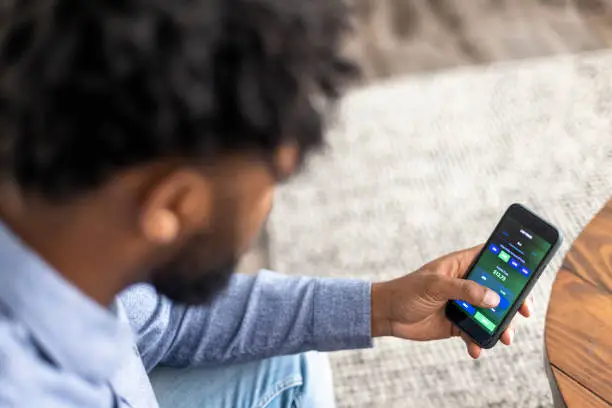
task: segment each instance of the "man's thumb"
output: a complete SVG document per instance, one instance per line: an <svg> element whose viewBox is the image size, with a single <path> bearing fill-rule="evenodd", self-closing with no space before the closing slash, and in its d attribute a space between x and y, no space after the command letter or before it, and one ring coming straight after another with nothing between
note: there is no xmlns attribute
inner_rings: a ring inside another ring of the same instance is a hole
<svg viewBox="0 0 612 408"><path fill-rule="evenodd" d="M473 281L459 278L451 278L447 280L446 289L444 295L450 300L463 300L475 306L489 308L497 306L500 301L499 295L494 291Z"/></svg>

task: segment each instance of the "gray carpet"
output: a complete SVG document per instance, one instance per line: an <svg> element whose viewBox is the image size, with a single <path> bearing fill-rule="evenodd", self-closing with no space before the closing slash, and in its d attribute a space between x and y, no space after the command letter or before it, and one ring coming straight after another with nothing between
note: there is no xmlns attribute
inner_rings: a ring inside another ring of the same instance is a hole
<svg viewBox="0 0 612 408"><path fill-rule="evenodd" d="M484 241L502 212L511 202L523 202L561 227L567 239L563 251L612 192L612 52L507 63L490 67L456 70L429 76L410 77L355 91L344 100L337 124L330 135L330 151L312 160L307 172L279 191L270 225L272 260L275 269L292 274L357 277L378 280L391 278L412 271L431 258ZM334 353L333 362L339 407L547 407L552 405L548 383L543 368L543 331L546 306L555 272L562 258L558 255L534 291L538 310L537 317L520 323L514 347L497 346L476 363L469 359L460 340L420 343L392 340L377 341L375 350Z"/></svg>

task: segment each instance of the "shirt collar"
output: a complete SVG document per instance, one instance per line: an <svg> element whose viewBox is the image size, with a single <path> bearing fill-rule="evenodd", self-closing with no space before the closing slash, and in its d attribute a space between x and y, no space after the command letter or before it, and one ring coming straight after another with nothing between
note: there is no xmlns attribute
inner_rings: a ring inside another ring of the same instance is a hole
<svg viewBox="0 0 612 408"><path fill-rule="evenodd" d="M129 325L123 322L108 309L102 307L79 290L65 279L39 256L29 249L4 225L0 222L0 302L9 309L13 316L27 327L41 348L57 364L66 370L74 372L93 381L107 380L115 371L130 351L133 340Z"/></svg>

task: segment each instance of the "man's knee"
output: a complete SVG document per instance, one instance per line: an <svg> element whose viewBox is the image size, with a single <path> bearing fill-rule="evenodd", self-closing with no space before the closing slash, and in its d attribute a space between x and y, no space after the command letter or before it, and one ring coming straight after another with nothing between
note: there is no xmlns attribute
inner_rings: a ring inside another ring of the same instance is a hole
<svg viewBox="0 0 612 408"><path fill-rule="evenodd" d="M334 400L333 381L331 368L327 354L316 352L308 352L296 355L276 357L261 362L260 371L264 378L275 378L274 385L268 387L269 393L263 396L255 406L263 408L331 408L335 406Z"/></svg>
<svg viewBox="0 0 612 408"><path fill-rule="evenodd" d="M301 393L298 399L299 402L298 407L328 407L332 408L335 406L334 399L333 379L331 367L327 353L311 352L300 354L303 379L303 383Z"/></svg>

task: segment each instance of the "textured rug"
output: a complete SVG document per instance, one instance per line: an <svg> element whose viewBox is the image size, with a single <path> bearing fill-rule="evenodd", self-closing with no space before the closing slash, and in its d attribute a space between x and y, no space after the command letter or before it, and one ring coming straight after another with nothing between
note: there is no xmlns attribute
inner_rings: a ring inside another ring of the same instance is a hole
<svg viewBox="0 0 612 408"><path fill-rule="evenodd" d="M329 151L311 161L308 171L279 191L270 225L272 265L286 273L325 276L348 276L377 280L388 279L414 270L428 260L454 250L477 244L485 240L504 209L513 202L522 202L558 225L567 237L562 253L612 192L612 52L516 62L401 79L358 90L347 96L340 109L338 122L329 136ZM377 342L374 350L344 352L332 354L339 407L552 407L549 386L543 368L543 332L546 307L555 273L562 259L558 255L535 289L537 317L520 322L514 347L497 346L475 362L468 357L460 340L420 343L385 339Z"/></svg>

